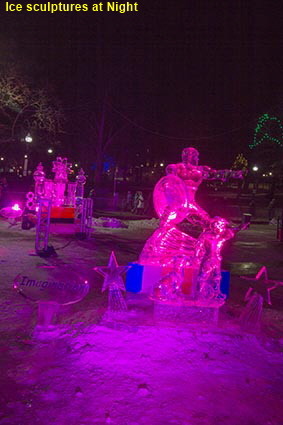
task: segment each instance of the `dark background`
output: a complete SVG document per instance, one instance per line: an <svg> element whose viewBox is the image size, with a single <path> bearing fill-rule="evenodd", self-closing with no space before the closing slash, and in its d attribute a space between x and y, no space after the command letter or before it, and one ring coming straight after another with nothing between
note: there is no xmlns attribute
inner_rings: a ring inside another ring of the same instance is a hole
<svg viewBox="0 0 283 425"><path fill-rule="evenodd" d="M126 13L106 12L59 12L52 14L45 12L5 12L5 1L1 5L0 62L18 62L28 75L36 80L52 86L61 100L67 119L64 133L60 136L62 154L84 161L91 154L95 140L91 139L88 123L106 98L108 120L122 128L108 153L118 160L125 157L131 162L138 152L149 150L152 159L173 162L179 161L182 147L195 146L200 150L202 163L225 167L230 166L239 151L249 155L248 144L252 141L257 118L265 112L282 117L282 83L283 79L282 58L282 2L201 0L195 1L184 0L172 1L138 1L139 11Z"/></svg>

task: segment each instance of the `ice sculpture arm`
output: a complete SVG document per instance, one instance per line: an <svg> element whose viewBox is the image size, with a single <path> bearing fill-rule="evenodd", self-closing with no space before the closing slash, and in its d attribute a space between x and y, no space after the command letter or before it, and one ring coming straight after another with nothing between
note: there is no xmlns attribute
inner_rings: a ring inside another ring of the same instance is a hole
<svg viewBox="0 0 283 425"><path fill-rule="evenodd" d="M236 171L228 169L220 170L215 170L209 167L205 166L201 166L203 174L203 178L206 180L220 180L225 181L231 178L239 179L243 179L244 175L243 171L241 170L236 170Z"/></svg>

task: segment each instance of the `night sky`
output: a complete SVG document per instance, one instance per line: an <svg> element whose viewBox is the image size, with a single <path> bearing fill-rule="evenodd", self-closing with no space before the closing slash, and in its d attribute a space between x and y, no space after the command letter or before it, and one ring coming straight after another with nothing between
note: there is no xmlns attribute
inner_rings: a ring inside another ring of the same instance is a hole
<svg viewBox="0 0 283 425"><path fill-rule="evenodd" d="M121 135L130 152L150 148L154 155L166 161L179 160L182 147L193 145L200 150L202 159L216 165L229 166L237 153L247 149L247 145L251 142L257 119L262 113L267 112L282 117L283 95L283 10L282 1L264 2L260 1L212 0L164 0L138 1L138 12L59 12L52 14L45 12L5 12L5 2L1 2L1 62L18 61L32 77L54 86L70 120L67 147L75 149L79 137L84 135L84 119L96 111L106 93L109 117L125 128Z"/></svg>

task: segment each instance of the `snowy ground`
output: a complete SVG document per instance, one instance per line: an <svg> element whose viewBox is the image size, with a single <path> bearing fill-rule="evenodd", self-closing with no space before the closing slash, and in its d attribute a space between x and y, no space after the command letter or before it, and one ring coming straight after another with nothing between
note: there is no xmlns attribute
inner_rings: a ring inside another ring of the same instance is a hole
<svg viewBox="0 0 283 425"><path fill-rule="evenodd" d="M95 266L107 264L111 250L115 251L119 265L136 260L145 240L153 232L153 226L147 222L128 223L128 229L97 228L91 241L80 241L69 234L52 236L50 241L59 255L55 258L43 258L28 255L34 248L34 229L25 232L18 225L9 229L6 221L0 221L1 285L1 305L2 319L0 324L1 346L1 409L0 424L18 425L37 424L80 425L89 424L138 425L193 425L197 424L268 425L279 425L283 423L283 325L282 288L274 291L274 305L264 309L262 332L258 335L244 333L239 327L237 319L244 306L242 299L246 288L236 274L254 274L260 265L267 265L271 278L283 280L282 248L275 240L273 227L259 226L238 235L237 239L225 252L225 266L233 271L230 299L220 311L219 327L191 325L187 323L161 321L155 316L152 302L141 294L126 294L129 312L117 320L105 316L107 294L100 295L102 278L92 270ZM27 267L31 269L47 265L72 264L91 281L91 290L84 300L72 306L63 307L58 317L58 326L51 332L35 332L37 306L12 290L13 278Z"/></svg>

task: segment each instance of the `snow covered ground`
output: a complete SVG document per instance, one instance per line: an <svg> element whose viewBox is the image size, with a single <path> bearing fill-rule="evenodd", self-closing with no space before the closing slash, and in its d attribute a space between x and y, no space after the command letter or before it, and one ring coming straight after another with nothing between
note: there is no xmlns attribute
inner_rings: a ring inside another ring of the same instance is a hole
<svg viewBox="0 0 283 425"><path fill-rule="evenodd" d="M155 227L149 222L128 223L128 228L96 228L90 241L79 241L71 235L52 234L50 241L58 253L58 257L42 258L28 254L34 249L35 230L25 231L18 225L9 229L7 222L0 221L1 300L0 347L1 411L0 424L18 425L37 424L75 425L98 424L129 425L223 425L279 425L283 423L283 322L282 291L278 288L273 308L264 308L262 332L258 335L246 333L240 329L237 319L244 306L242 299L246 289L236 274L231 277L231 298L221 310L218 327L175 322L164 322L155 316L153 302L141 294L127 294L128 312L116 319L106 316L107 294L101 294L102 278L93 271L93 267L107 264L110 253L114 249L119 264L136 261L145 241ZM74 305L62 307L54 329L46 332L36 329L37 305L23 298L12 289L14 277L28 266L31 270L37 266L71 264L91 281L91 290L84 300ZM263 262L272 268L273 278L280 278L282 266L282 253L275 244L272 229L267 226L248 231L237 239L225 254L225 262L237 268L249 265L251 271L256 264ZM259 238L262 245L255 245Z"/></svg>

